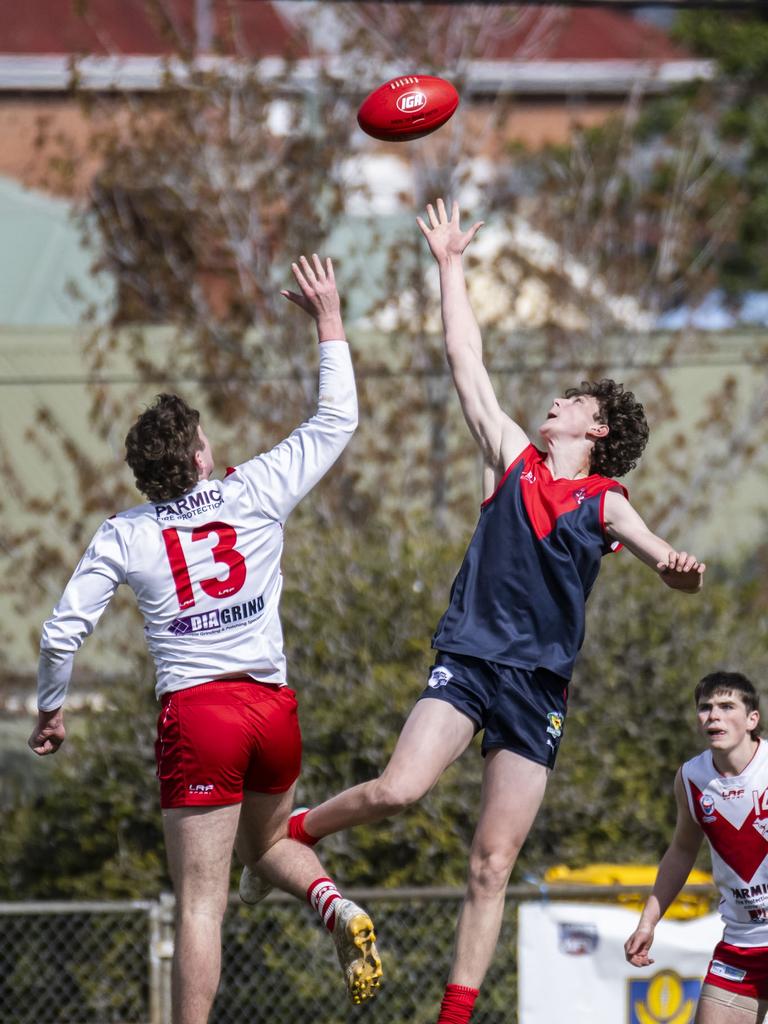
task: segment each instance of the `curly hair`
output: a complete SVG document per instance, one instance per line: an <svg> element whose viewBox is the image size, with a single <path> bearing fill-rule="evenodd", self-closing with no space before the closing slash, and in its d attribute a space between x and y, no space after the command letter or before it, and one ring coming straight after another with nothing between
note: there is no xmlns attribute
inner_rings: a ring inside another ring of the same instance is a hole
<svg viewBox="0 0 768 1024"><path fill-rule="evenodd" d="M608 425L609 431L606 437L595 440L590 463L590 471L609 477L621 477L635 467L648 441L649 430L643 407L631 391L625 391L623 384L605 378L596 382L582 381L579 387L568 389L564 396L568 398L583 395L594 397L599 405L598 422Z"/></svg>
<svg viewBox="0 0 768 1024"><path fill-rule="evenodd" d="M125 459L133 472L138 489L153 502L167 501L186 493L197 483L199 476L194 454L204 446L198 434L200 414L177 395L164 393L157 396L154 403L141 414L129 431L125 439L126 454Z"/></svg>

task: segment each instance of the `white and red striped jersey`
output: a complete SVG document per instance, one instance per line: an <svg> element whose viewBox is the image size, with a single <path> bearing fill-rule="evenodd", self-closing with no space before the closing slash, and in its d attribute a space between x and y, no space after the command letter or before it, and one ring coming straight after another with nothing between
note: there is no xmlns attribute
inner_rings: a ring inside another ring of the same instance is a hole
<svg viewBox="0 0 768 1024"><path fill-rule="evenodd" d="M357 403L353 370L347 342L330 341L321 343L318 411L277 446L237 467L223 480L201 480L190 492L172 501L143 504L108 519L97 531L42 631L38 679L38 705L41 710L57 709L65 700L75 653L94 628L118 586L126 583L134 592L144 620L145 639L156 666L156 694L183 689L223 676L247 674L264 683L285 684L286 668L278 606L282 587L280 564L283 545L283 524L294 507L336 461L357 426Z"/></svg>
<svg viewBox="0 0 768 1024"><path fill-rule="evenodd" d="M682 777L690 811L702 829L710 845L714 879L721 893L719 909L725 925L723 940L738 947L768 946L768 742L761 740L753 758L740 775L725 777L717 771L709 750L682 765Z"/></svg>

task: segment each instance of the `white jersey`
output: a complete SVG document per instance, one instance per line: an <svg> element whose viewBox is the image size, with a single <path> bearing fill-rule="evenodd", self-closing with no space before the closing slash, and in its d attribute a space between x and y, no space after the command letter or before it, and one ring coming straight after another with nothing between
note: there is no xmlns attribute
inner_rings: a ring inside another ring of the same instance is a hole
<svg viewBox="0 0 768 1024"><path fill-rule="evenodd" d="M682 765L682 777L690 811L704 833L710 845L714 879L721 893L719 909L725 925L724 942L743 947L768 946L768 742L761 740L753 758L740 775L724 777L717 770L709 750Z"/></svg>
<svg viewBox="0 0 768 1024"><path fill-rule="evenodd" d="M126 583L134 592L143 617L146 641L156 667L156 696L226 676L247 674L262 683L285 684L286 667L278 608L282 585L280 563L283 545L283 523L294 507L334 463L352 435L357 423L357 402L351 361L347 342L332 341L321 343L318 409L314 416L271 450L239 466L223 480L201 480L190 492L172 501L143 504L106 520L98 529L43 630L38 675L38 707L48 711L63 705L76 651L93 630L119 584Z"/></svg>

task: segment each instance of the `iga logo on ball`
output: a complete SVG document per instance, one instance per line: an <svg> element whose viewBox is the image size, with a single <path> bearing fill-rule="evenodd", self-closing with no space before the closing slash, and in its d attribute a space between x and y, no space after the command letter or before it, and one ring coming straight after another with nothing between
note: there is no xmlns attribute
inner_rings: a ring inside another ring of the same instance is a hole
<svg viewBox="0 0 768 1024"><path fill-rule="evenodd" d="M397 109L404 113L420 110L426 105L427 101L426 95L419 90L414 92L409 92L399 97L396 102Z"/></svg>
<svg viewBox="0 0 768 1024"><path fill-rule="evenodd" d="M458 94L451 83L439 77L426 75L408 75L392 79L377 88L362 103L358 112L358 122L363 131L375 138L386 141L407 141L420 138L434 131L446 123L456 110L459 100Z"/></svg>

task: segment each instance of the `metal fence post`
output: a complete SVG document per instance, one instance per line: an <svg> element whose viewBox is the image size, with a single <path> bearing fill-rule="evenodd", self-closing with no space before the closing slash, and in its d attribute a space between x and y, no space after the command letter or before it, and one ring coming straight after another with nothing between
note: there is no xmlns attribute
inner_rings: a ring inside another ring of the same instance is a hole
<svg viewBox="0 0 768 1024"><path fill-rule="evenodd" d="M149 1024L162 1024L160 1001L160 971L161 959L159 953L161 937L161 908L158 902L153 902L148 911L149 939Z"/></svg>
<svg viewBox="0 0 768 1024"><path fill-rule="evenodd" d="M175 900L171 894L163 893L158 901L153 903L149 911L150 940L149 963L149 1002L150 1024L171 1024L171 967L174 948L174 934Z"/></svg>

